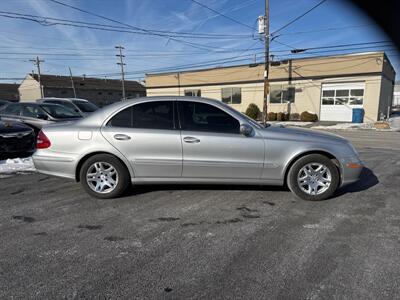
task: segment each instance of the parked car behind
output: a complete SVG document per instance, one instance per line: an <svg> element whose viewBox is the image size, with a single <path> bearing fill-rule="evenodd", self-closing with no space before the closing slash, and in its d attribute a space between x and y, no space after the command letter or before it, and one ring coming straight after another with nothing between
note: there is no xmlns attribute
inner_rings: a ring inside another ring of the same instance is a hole
<svg viewBox="0 0 400 300"><path fill-rule="evenodd" d="M50 124L56 122L74 121L83 117L80 114L60 105L55 104L37 103L31 103L27 102L25 103L10 103L0 108L0 115L4 121L16 121L21 122L29 126L34 129L35 133L39 132L43 125Z"/></svg>
<svg viewBox="0 0 400 300"><path fill-rule="evenodd" d="M339 136L304 129L264 127L220 101L202 98L184 97L150 97L120 102L110 105L75 123L64 126L57 125L44 127L38 136L37 150L33 156L35 167L39 172L74 179L81 182L85 190L91 195L101 198L110 198L120 196L130 184L159 183L198 183L280 185L287 183L292 192L299 197L308 200L321 200L332 196L338 187L358 180L363 166L353 146L345 139Z"/></svg>
<svg viewBox="0 0 400 300"><path fill-rule="evenodd" d="M47 103L58 104L68 108L85 116L99 109L96 105L85 99L75 98L44 98L36 100L39 103Z"/></svg>
<svg viewBox="0 0 400 300"><path fill-rule="evenodd" d="M35 136L34 132L32 128L28 126L18 122L14 122L4 121L0 119L0 159L15 157L21 155L27 156L33 153L35 149Z"/></svg>

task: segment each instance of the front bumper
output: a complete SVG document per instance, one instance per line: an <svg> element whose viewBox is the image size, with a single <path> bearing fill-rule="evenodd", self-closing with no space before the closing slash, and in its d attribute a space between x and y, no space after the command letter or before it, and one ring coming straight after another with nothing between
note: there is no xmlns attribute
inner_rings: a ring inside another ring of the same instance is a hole
<svg viewBox="0 0 400 300"><path fill-rule="evenodd" d="M364 163L357 157L355 156L351 156L353 157L349 157L343 158L339 160L341 169L341 176L342 174L341 186L342 186L353 183L359 180L361 174L364 167Z"/></svg>

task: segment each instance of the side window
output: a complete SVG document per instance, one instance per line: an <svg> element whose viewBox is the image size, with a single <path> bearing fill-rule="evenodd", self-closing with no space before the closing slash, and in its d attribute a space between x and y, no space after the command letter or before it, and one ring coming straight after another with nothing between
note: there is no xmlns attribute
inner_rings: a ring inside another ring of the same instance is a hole
<svg viewBox="0 0 400 300"><path fill-rule="evenodd" d="M9 105L5 108L3 112L4 114L13 115L20 115L21 110L21 106L18 104L13 104Z"/></svg>
<svg viewBox="0 0 400 300"><path fill-rule="evenodd" d="M132 120L132 106L121 111L114 116L107 124L108 125L106 126L131 128L133 123Z"/></svg>
<svg viewBox="0 0 400 300"><path fill-rule="evenodd" d="M39 116L45 116L46 114L40 107L32 105L24 105L22 111L22 115L26 117L36 118Z"/></svg>
<svg viewBox="0 0 400 300"><path fill-rule="evenodd" d="M173 101L155 101L153 102L148 102L134 105L120 112L116 115L108 122L108 126L119 127L125 127L145 129L159 129L170 130L174 129L174 124Z"/></svg>
<svg viewBox="0 0 400 300"><path fill-rule="evenodd" d="M154 102L148 102L139 104L132 107L133 111L133 128L156 129L165 129L170 130L174 129L173 101L156 101Z"/></svg>
<svg viewBox="0 0 400 300"><path fill-rule="evenodd" d="M183 130L213 132L239 134L240 126L239 121L234 118L230 115L222 110L214 106L204 103L184 101L179 102L179 116L181 124L182 130Z"/></svg>

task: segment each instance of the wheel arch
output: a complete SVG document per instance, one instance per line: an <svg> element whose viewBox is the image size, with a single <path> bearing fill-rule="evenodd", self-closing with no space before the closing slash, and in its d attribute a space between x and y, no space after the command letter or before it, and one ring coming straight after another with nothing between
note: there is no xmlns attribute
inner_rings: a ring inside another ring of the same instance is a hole
<svg viewBox="0 0 400 300"><path fill-rule="evenodd" d="M122 164L128 171L131 177L131 179L134 175L132 172L131 168L129 167L125 161L116 155L112 153L105 151L94 151L96 152L91 152L81 157L76 166L75 171L75 178L76 182L80 182L80 171L83 164L86 160L95 155L104 154L110 155L118 159Z"/></svg>
<svg viewBox="0 0 400 300"><path fill-rule="evenodd" d="M337 168L339 173L340 182L339 185L341 184L342 180L342 172L339 161L333 154L328 151L324 150L307 150L309 151L302 152L297 154L293 157L291 159L287 165L286 165L284 173L284 185L287 186L287 178L289 171L295 162L301 158L308 155L313 154L318 154L323 155L331 159Z"/></svg>

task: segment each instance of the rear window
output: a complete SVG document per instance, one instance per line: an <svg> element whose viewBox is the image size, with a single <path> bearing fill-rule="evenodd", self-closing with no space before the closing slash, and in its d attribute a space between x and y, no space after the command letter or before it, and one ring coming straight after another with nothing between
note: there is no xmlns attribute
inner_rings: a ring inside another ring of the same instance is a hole
<svg viewBox="0 0 400 300"><path fill-rule="evenodd" d="M170 130L174 129L173 101L155 101L153 102L149 102L137 104L125 109L117 114L108 122L108 126L117 127L137 128L146 129L159 129Z"/></svg>
<svg viewBox="0 0 400 300"><path fill-rule="evenodd" d="M97 106L92 103L84 101L75 100L71 101L83 112L93 112L97 110L98 108Z"/></svg>

